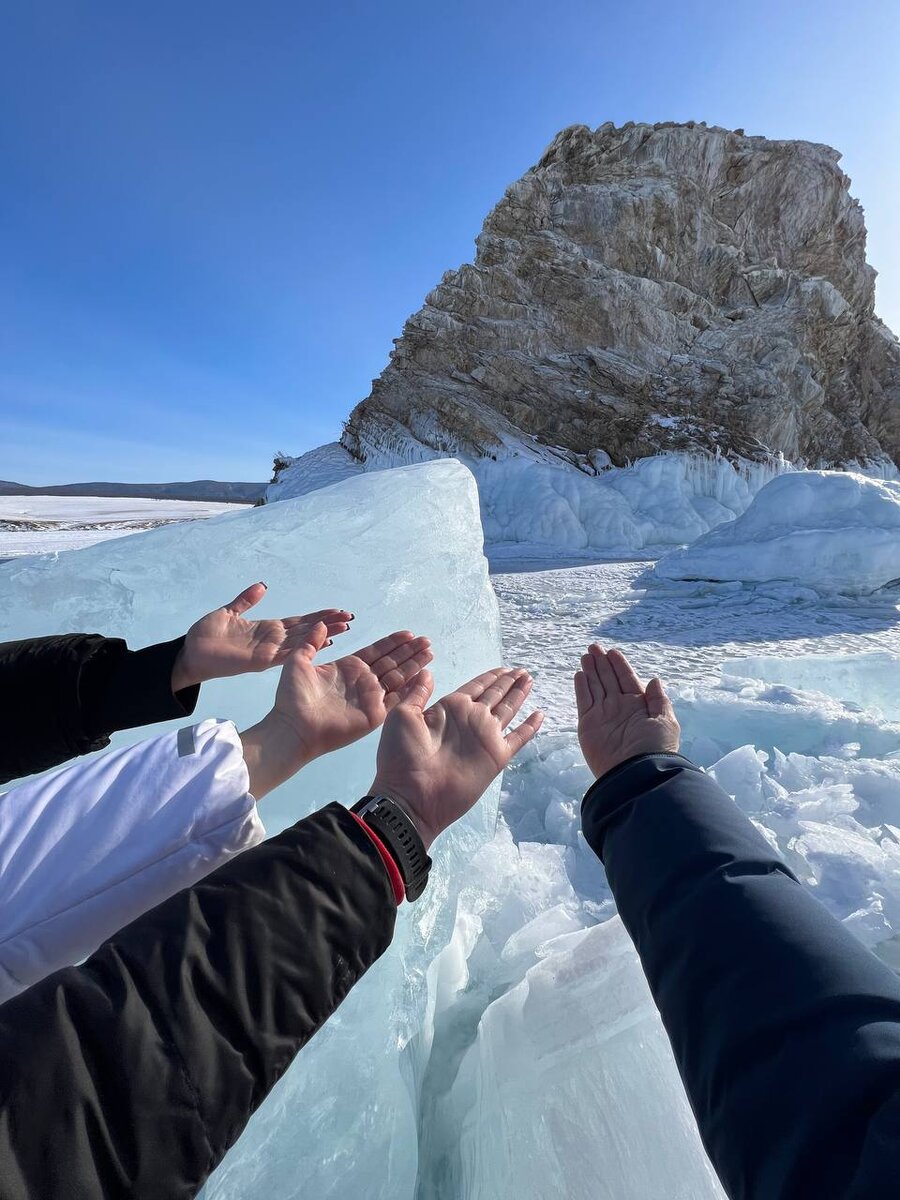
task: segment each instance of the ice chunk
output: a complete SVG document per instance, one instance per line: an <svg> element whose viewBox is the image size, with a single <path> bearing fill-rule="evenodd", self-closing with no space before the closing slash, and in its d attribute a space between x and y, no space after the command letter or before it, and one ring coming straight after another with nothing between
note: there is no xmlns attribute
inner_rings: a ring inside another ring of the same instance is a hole
<svg viewBox="0 0 900 1200"><path fill-rule="evenodd" d="M683 735L683 751L702 765L709 765L717 756L750 743L759 750L810 755L835 755L853 744L863 757L878 757L891 753L900 743L900 723L892 723L875 713L858 710L826 695L750 678L737 678L726 674L715 687L704 684L675 685L672 690Z"/></svg>
<svg viewBox="0 0 900 1200"><path fill-rule="evenodd" d="M472 858L459 899L455 933L429 975L430 1010L435 1033L421 1090L418 1200L542 1200L550 1196L643 1200L674 1197L695 1200L722 1195L704 1155L670 1049L631 944L608 905L595 926L598 907L573 888L568 861L572 849L550 844L515 844L502 822L495 838ZM541 768L532 762L531 783L536 802L540 802ZM559 760L563 748L559 741L549 757ZM593 873L602 879L602 868L594 856Z"/></svg>
<svg viewBox="0 0 900 1200"><path fill-rule="evenodd" d="M438 692L449 689L500 660L498 609L487 575L474 479L458 462L446 460L383 473L365 474L302 498L188 525L165 528L83 550L0 566L0 639L88 629L125 637L133 647L177 636L201 613L230 600L244 585L261 578L270 586L259 615L303 612L329 605L347 606L358 619L329 654L343 654L391 630L408 627L432 636ZM426 968L451 935L457 888L476 847L494 831L498 793L495 787L470 816L437 844L432 884L415 909L401 910L395 942L287 1073L208 1187L210 1197L248 1200L294 1195L300 1179L305 1194L400 1199L412 1196L417 1169L415 1080L401 1051L423 1024ZM271 833L333 799L352 802L372 783L375 738L315 764L262 803L261 812ZM258 720L271 701L277 675L269 673L204 686L195 719L223 715L243 726ZM148 736L144 729L117 737L118 744Z"/></svg>
<svg viewBox="0 0 900 1200"><path fill-rule="evenodd" d="M854 472L808 471L783 474L766 484L739 518L706 534L686 549L672 552L658 562L653 574L658 579L736 580L750 583L785 581L826 593L866 593L900 581L900 482L873 479Z"/></svg>
<svg viewBox="0 0 900 1200"><path fill-rule="evenodd" d="M498 1200L543 1200L554 1195L579 1200L709 1200L724 1196L704 1153L664 1031L630 940L617 918L588 929L564 933L541 945L522 979L487 1006L478 1021L476 1035L464 1053L450 1089L434 1109L418 1192L422 1200L457 1200L462 1197Z"/></svg>
<svg viewBox="0 0 900 1200"><path fill-rule="evenodd" d="M779 683L809 692L823 693L844 703L875 711L893 721L900 721L900 659L890 654L881 652L836 656L803 655L790 658L755 656L726 660L722 669L725 674Z"/></svg>

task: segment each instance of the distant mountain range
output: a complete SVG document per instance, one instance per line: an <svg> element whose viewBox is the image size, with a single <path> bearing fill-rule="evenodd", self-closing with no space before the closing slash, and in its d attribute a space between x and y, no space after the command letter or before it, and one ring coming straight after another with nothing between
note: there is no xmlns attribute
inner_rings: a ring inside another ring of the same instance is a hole
<svg viewBox="0 0 900 1200"><path fill-rule="evenodd" d="M47 486L32 486L6 481L0 481L0 495L12 496L43 495L99 497L146 498L192 501L226 502L251 504L262 497L266 487L265 483L239 482L225 482L210 480L151 484L139 484L104 482L79 483Z"/></svg>

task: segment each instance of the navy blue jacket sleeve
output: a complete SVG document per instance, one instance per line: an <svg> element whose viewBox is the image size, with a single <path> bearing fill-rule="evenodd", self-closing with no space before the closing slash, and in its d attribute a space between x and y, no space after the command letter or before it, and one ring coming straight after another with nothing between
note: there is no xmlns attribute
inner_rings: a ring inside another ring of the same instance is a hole
<svg viewBox="0 0 900 1200"><path fill-rule="evenodd" d="M707 1151L730 1197L751 1200L900 1197L900 978L849 934L795 877L750 822L712 779L678 755L647 755L622 764L591 787L581 808L585 838L602 860L623 921L634 942L666 1028Z"/></svg>

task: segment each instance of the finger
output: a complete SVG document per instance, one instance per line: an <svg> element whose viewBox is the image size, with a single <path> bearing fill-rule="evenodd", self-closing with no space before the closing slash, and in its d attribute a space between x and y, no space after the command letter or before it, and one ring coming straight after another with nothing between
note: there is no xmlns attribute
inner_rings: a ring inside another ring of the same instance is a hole
<svg viewBox="0 0 900 1200"><path fill-rule="evenodd" d="M533 679L527 672L515 679L503 699L492 707L492 712L499 722L501 729L505 728L518 713L533 688Z"/></svg>
<svg viewBox="0 0 900 1200"><path fill-rule="evenodd" d="M356 656L368 665L372 666L380 659L395 652L401 645L415 640L415 635L411 632L406 630L393 633L358 651Z"/></svg>
<svg viewBox="0 0 900 1200"><path fill-rule="evenodd" d="M483 704L493 711L494 706L502 701L519 676L528 673L523 670L515 670L507 668L498 673L495 680L477 697L477 702Z"/></svg>
<svg viewBox="0 0 900 1200"><path fill-rule="evenodd" d="M531 714L513 731L506 735L505 742L509 750L510 759L520 752L525 745L530 742L540 728L545 717L541 710L537 710Z"/></svg>
<svg viewBox="0 0 900 1200"><path fill-rule="evenodd" d="M327 609L303 615L282 618L282 623L287 630L299 625L310 626L323 620L327 625L338 623L347 625L353 618L353 614L344 609Z"/></svg>
<svg viewBox="0 0 900 1200"><path fill-rule="evenodd" d="M258 582L245 589L231 602L224 606L226 611L238 616L242 614L260 602L266 593L267 585L262 582Z"/></svg>
<svg viewBox="0 0 900 1200"><path fill-rule="evenodd" d="M308 635L309 631L318 621L301 624L297 624L289 628L284 636L283 645L292 648L304 640ZM323 621L328 631L329 638L339 636L350 628L346 623L332 623Z"/></svg>
<svg viewBox="0 0 900 1200"><path fill-rule="evenodd" d="M371 665L370 669L377 676L384 686L384 677L403 665L417 655L426 651L430 651L430 640L424 637L419 637L403 643L390 653L383 656Z"/></svg>
<svg viewBox="0 0 900 1200"><path fill-rule="evenodd" d="M606 654L598 644L592 644L589 649L595 665L598 676L604 690L606 698L614 698L622 694L619 682Z"/></svg>
<svg viewBox="0 0 900 1200"><path fill-rule="evenodd" d="M581 656L581 666L592 697L593 702L598 703L604 701L606 693L597 671L596 661L593 655L589 652Z"/></svg>
<svg viewBox="0 0 900 1200"><path fill-rule="evenodd" d="M674 711L670 700L660 680L655 677L648 682L645 694L648 713L651 717L661 717L671 715Z"/></svg>
<svg viewBox="0 0 900 1200"><path fill-rule="evenodd" d="M577 671L574 677L574 685L577 711L580 718L583 716L592 708L594 701L588 683L586 675L583 671Z"/></svg>
<svg viewBox="0 0 900 1200"><path fill-rule="evenodd" d="M415 654L409 659L380 678L380 682L386 693L394 693L403 687L408 680L412 678L433 660L434 656L430 649L426 648Z"/></svg>
<svg viewBox="0 0 900 1200"><path fill-rule="evenodd" d="M479 699L487 688L493 684L507 669L503 667L498 667L485 672L471 680L459 688L458 692L474 700Z"/></svg>
<svg viewBox="0 0 900 1200"><path fill-rule="evenodd" d="M429 703L434 690L434 678L428 669L420 671L409 680L399 692L392 693L392 707L401 706L421 710Z"/></svg>
<svg viewBox="0 0 900 1200"><path fill-rule="evenodd" d="M616 649L611 649L608 653L607 658L615 674L622 692L626 694L642 694L644 689L636 673L628 660L622 652Z"/></svg>
<svg viewBox="0 0 900 1200"><path fill-rule="evenodd" d="M328 641L327 627L324 622L318 622L312 628L305 639L292 653L302 656L311 662L319 651L325 646Z"/></svg>

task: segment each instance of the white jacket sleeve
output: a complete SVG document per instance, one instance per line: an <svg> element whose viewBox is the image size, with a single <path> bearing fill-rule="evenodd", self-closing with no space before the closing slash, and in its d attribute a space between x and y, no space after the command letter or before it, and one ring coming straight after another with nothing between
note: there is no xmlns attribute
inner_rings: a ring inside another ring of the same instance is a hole
<svg viewBox="0 0 900 1200"><path fill-rule="evenodd" d="M59 968L79 961L134 918L202 877L233 856L265 839L265 830L252 795L238 731L231 722L210 720L43 776L0 795L0 1003Z"/></svg>

